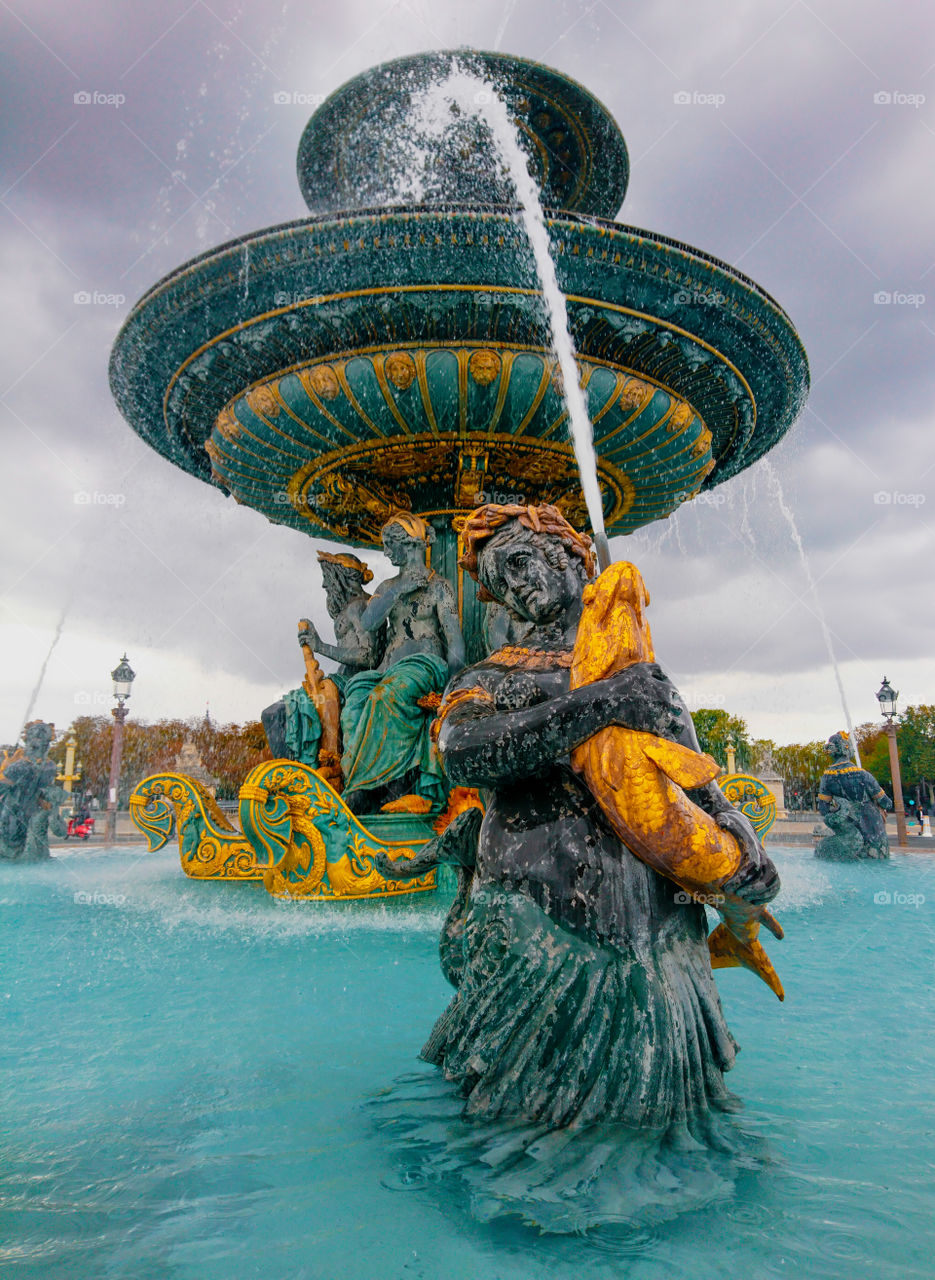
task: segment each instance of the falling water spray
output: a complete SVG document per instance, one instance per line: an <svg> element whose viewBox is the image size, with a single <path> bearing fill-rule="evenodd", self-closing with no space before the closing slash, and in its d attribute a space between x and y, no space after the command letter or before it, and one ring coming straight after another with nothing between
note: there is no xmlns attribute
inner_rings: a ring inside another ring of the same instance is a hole
<svg viewBox="0 0 935 1280"><path fill-rule="evenodd" d="M54 635L43 661L35 684L31 693L23 721L23 728L29 723L41 690L50 660L62 634L68 610L67 603L62 611L57 623Z"/></svg>
<svg viewBox="0 0 935 1280"><path fill-rule="evenodd" d="M457 66L436 91L463 112L481 116L489 129L516 194L522 223L532 250L545 302L551 344L559 364L564 399L583 492L601 570L610 563L609 546L604 525L602 499L598 477L592 427L583 390L581 386L573 342L569 328L565 298L558 283L537 185L528 168L528 157L519 144L517 130L504 101L488 81Z"/></svg>
<svg viewBox="0 0 935 1280"><path fill-rule="evenodd" d="M805 548L793 513L787 505L779 476L769 460L764 458L760 464L776 500L778 508L788 526L800 560L834 674L856 764L861 767L859 748L856 737L831 634L817 589Z"/></svg>

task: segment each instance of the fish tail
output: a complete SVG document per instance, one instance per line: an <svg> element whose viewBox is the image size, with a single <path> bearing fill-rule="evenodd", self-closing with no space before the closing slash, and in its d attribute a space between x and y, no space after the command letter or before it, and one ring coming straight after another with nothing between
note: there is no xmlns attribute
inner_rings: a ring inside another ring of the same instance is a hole
<svg viewBox="0 0 935 1280"><path fill-rule="evenodd" d="M776 972L763 947L756 937L757 921L753 923L746 937L740 938L729 930L725 924L719 924L707 939L712 968L745 967L761 978L780 1000L784 1000L784 990Z"/></svg>

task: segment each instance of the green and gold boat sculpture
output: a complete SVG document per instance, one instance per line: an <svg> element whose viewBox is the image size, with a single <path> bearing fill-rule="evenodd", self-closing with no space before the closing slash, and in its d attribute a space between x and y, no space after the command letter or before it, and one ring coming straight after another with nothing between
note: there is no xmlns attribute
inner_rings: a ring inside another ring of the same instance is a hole
<svg viewBox="0 0 935 1280"><path fill-rule="evenodd" d="M626 142L608 112L586 89L550 68L493 52L411 56L374 68L343 85L314 113L300 141L297 175L311 216L246 236L202 255L162 280L133 308L113 348L110 384L119 407L135 431L166 459L280 524L352 547L376 548L391 516L408 512L431 530L431 568L452 590L469 663L485 653L485 617L474 582L458 568L460 526L482 501L553 502L578 528L588 525L539 280L512 194L481 119L452 112L449 126L422 148L410 145L432 88L458 63L506 100L537 179L593 428L608 535L626 534L659 519L753 464L788 431L803 406L809 382L806 357L789 317L765 291L738 271L687 245L613 221L627 188ZM241 809L243 834L274 891L303 896L301 859L316 869L323 859L312 829L326 838L322 897L342 894L341 857L361 870L361 892L391 892L368 866L368 848L410 849L432 836L443 801L434 795L429 812L381 815L402 820L389 846L379 818L351 812L331 788L342 834L330 845L333 814L316 790L327 778L312 768L306 785L319 796L301 820L310 830L293 872L266 840L263 822ZM247 782L277 814L289 809L288 792L267 782ZM291 810L271 823L279 833L300 821Z"/></svg>
<svg viewBox="0 0 935 1280"><path fill-rule="evenodd" d="M240 788L239 814L243 835L233 827L199 782L180 774L154 774L139 783L129 799L133 823L145 834L150 852L163 848L175 830L183 872L195 880L261 881L272 896L293 899L384 897L436 888L435 873L400 882L385 878L373 869L372 858L378 852L392 858L411 858L434 832L408 814L369 814L367 828L349 812L337 793L317 771L291 760L273 760L255 767Z"/></svg>

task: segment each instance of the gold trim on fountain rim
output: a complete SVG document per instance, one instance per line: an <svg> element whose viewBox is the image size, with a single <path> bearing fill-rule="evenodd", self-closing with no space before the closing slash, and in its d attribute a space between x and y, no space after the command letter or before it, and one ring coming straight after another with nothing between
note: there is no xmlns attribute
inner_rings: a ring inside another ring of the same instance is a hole
<svg viewBox="0 0 935 1280"><path fill-rule="evenodd" d="M587 521L570 441L553 438L567 416L564 409L535 435L523 435L523 426L533 420L553 379L556 358L545 348L498 342L422 342L381 343L343 351L339 357L318 357L269 374L240 391L218 414L216 429L205 443L214 474L237 498L270 513L259 497L274 454L280 497L300 519L339 539L376 545L382 525L394 509L417 510L424 517L450 517L476 507L480 492L491 487L525 492L527 501L553 503L575 523ZM609 496L608 525L620 524L633 512L638 524L666 515L687 495L694 496L713 465L710 430L692 403L657 378L599 358L579 357L584 385L601 369L614 378L595 407L595 421L607 425L597 447L613 446L598 459L599 476ZM457 364L457 429L440 430L429 390L432 358L444 352ZM374 419L379 399L365 411L347 376L351 362L363 359L370 365L386 408L406 431L387 435ZM511 433L494 431L511 388L515 358L532 354L541 365L538 376L527 379L522 400L523 417ZM668 460L679 472L668 485L644 484L642 461L654 446L635 454L634 446L659 440L661 427ZM282 386L286 378L296 378L312 406L339 428L345 442L326 440ZM658 391L669 402L631 438L624 433L650 406ZM365 438L321 403L323 394L334 403L339 395ZM499 382L492 400L470 407L469 386L488 387ZM236 418L235 405L246 404L245 422Z"/></svg>

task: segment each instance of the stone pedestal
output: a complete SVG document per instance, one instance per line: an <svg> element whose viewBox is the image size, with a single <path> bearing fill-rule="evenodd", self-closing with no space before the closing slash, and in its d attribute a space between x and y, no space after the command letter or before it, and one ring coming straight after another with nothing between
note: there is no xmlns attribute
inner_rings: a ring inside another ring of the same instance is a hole
<svg viewBox="0 0 935 1280"><path fill-rule="evenodd" d="M181 773L197 782L212 798L216 798L216 789L218 779L209 773L204 764L195 743L190 739L186 739L175 759L175 771Z"/></svg>

